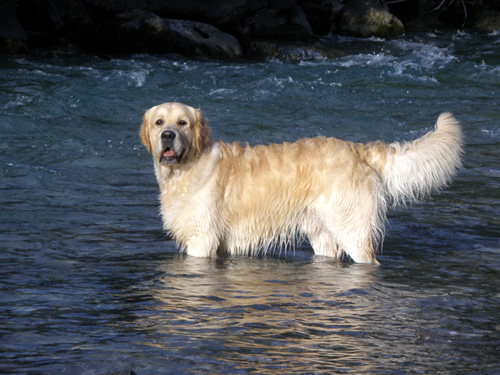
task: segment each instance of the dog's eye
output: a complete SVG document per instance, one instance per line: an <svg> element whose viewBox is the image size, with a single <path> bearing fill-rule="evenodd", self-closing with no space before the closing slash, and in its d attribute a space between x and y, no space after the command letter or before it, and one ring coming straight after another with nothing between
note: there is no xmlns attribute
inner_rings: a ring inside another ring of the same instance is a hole
<svg viewBox="0 0 500 375"><path fill-rule="evenodd" d="M164 124L164 120L162 119L158 119L155 123L156 125L160 126Z"/></svg>
<svg viewBox="0 0 500 375"><path fill-rule="evenodd" d="M187 122L184 120L179 120L178 124L179 126L183 126L187 125Z"/></svg>

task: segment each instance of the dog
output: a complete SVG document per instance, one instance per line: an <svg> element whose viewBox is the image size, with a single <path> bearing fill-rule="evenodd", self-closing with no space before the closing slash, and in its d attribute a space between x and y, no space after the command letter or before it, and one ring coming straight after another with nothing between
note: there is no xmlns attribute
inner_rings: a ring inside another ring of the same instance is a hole
<svg viewBox="0 0 500 375"><path fill-rule="evenodd" d="M416 140L409 142L386 144L380 141L364 144L324 137L306 138L290 143L250 146L236 142L231 144L213 140L206 120L198 109L179 103L164 103L151 108L145 112L139 134L142 143L152 155L155 173L160 191L161 214L164 227L188 255L200 257L212 257L225 254L253 255L266 252L270 249L295 247L297 241L307 238L315 254L340 259L347 255L355 262L378 264L374 253L383 239L387 208L391 205L402 205L410 201L417 201L448 184L460 166L463 149L463 139L460 123L449 113L441 113L433 130Z"/></svg>

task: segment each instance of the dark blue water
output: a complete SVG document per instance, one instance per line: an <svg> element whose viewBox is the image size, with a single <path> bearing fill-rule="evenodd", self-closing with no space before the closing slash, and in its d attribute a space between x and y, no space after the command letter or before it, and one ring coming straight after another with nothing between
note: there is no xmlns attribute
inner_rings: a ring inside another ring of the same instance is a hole
<svg viewBox="0 0 500 375"><path fill-rule="evenodd" d="M326 38L322 44L342 52L339 58L290 62L277 60L223 62L143 55L110 59L76 55L0 57L0 372L12 374L104 374L132 370L138 374L343 374L500 374L500 34L440 33L412 34L396 40ZM240 257L210 260L181 256L161 229L151 157L140 144L137 134L145 109L165 101L180 101L202 109L217 138L262 143L287 141L320 134L358 141L415 139L430 129L441 111L452 111L463 124L467 144L464 166L450 188L421 203L391 212L379 268L315 257L307 244L288 254L252 258Z"/></svg>

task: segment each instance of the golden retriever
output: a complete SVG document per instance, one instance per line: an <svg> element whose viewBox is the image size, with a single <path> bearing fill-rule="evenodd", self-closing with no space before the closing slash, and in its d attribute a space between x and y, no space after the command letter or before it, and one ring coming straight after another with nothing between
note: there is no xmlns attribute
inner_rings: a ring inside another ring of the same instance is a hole
<svg viewBox="0 0 500 375"><path fill-rule="evenodd" d="M237 143L229 144L212 140L206 120L198 110L180 103L164 103L150 109L145 113L139 135L142 143L153 156L155 173L160 189L161 214L165 229L169 231L187 254L200 257L211 257L221 254L256 254L277 246L294 246L297 239L308 238L315 254L338 258L346 254L355 262L376 264L375 251L383 237L387 206L420 199L447 184L461 165L462 135L460 125L450 113L444 113L439 117L433 131L412 142L385 144L379 141L367 144L354 143L326 137L307 138L291 143L250 146Z"/></svg>

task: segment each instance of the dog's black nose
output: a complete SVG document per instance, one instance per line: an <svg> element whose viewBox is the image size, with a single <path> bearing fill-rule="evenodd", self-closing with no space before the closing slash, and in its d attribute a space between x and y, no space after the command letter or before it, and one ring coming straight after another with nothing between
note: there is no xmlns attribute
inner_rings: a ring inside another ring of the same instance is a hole
<svg viewBox="0 0 500 375"><path fill-rule="evenodd" d="M173 140L176 136L175 132L169 130L165 130L161 135L162 140L165 141L169 140Z"/></svg>

